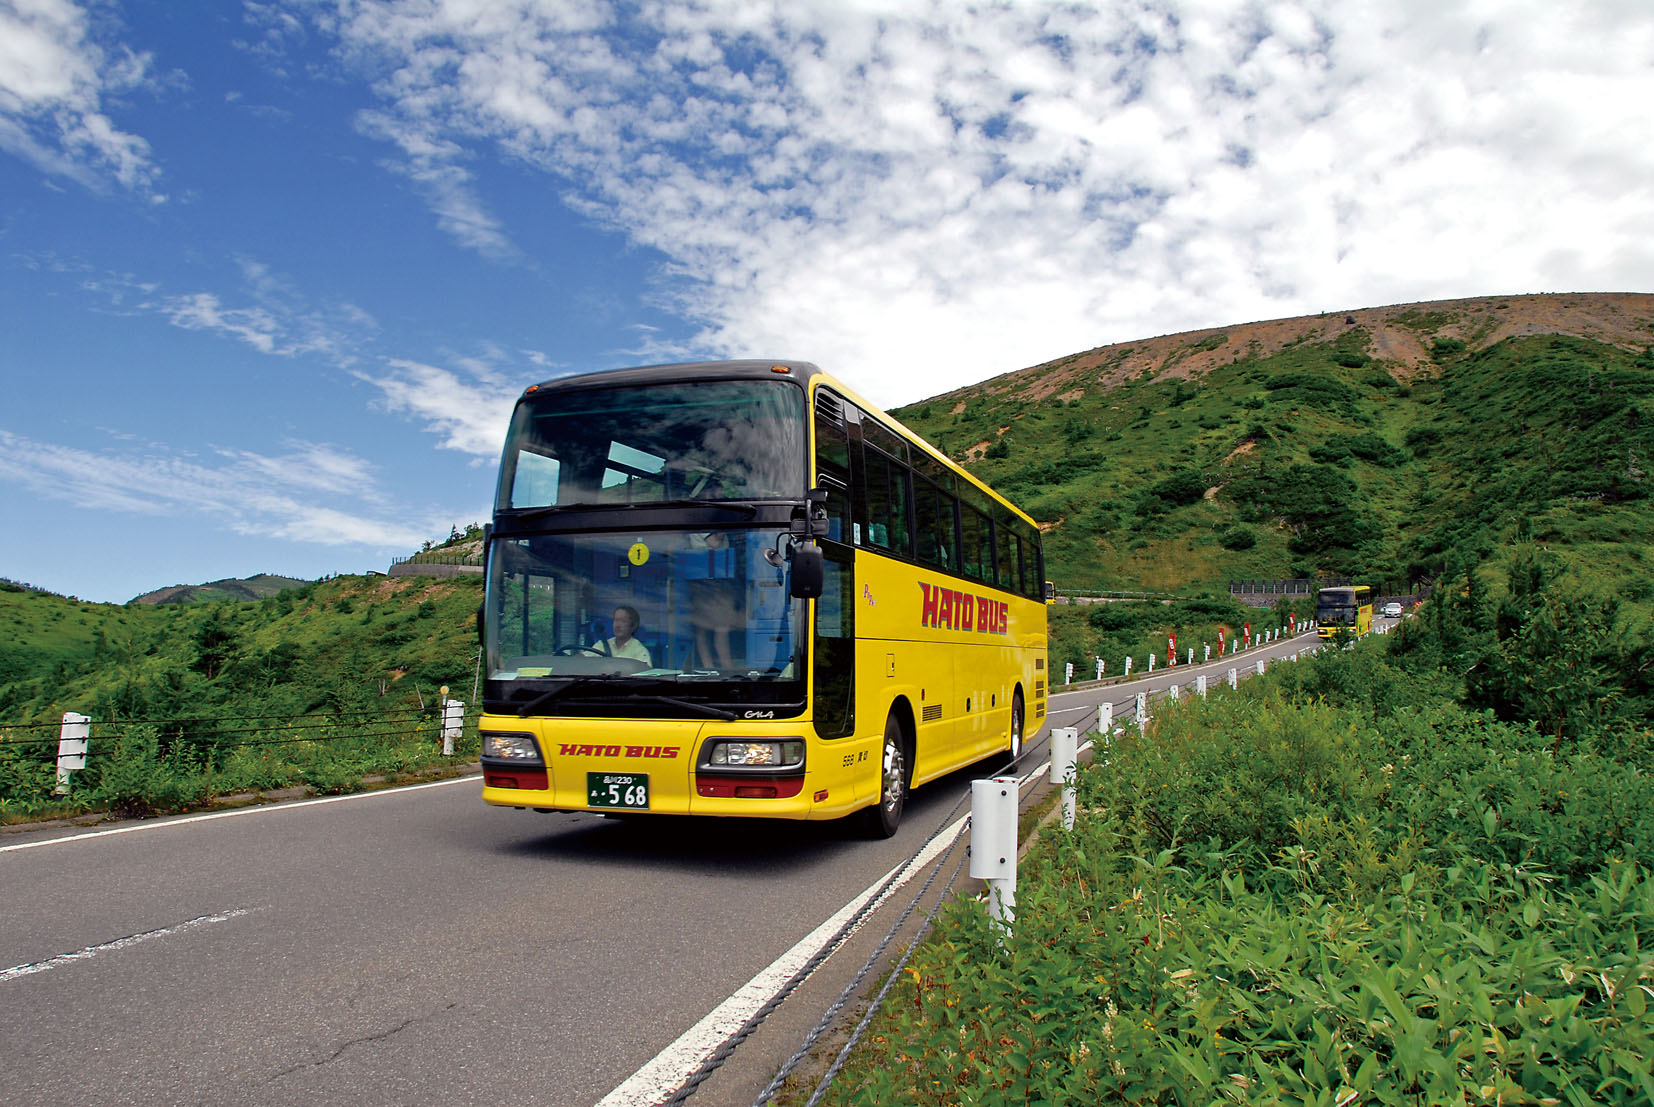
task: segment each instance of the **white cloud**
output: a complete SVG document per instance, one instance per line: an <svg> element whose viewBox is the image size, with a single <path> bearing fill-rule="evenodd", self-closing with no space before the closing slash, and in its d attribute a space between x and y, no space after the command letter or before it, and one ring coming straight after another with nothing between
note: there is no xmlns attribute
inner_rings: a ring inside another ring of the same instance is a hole
<svg viewBox="0 0 1654 1107"><path fill-rule="evenodd" d="M110 180L157 203L165 199L154 190L158 174L146 139L120 130L104 111L103 96L140 86L147 80L148 57L123 50L107 51L90 37L86 14L68 0L8 0L0 5L0 148L52 175L63 176L95 189Z"/></svg>
<svg viewBox="0 0 1654 1107"><path fill-rule="evenodd" d="M1095 9L1018 0L993 6L846 4L841 0L665 0L626 7L544 0L484 5L358 0L330 23L352 55L379 60L378 105L363 124L402 149L403 172L425 183L441 224L471 248L502 250L510 231L488 206L488 149L539 167L566 202L669 257L679 309L701 324L695 354L812 356L884 402L904 401L1100 343L1234 321L1445 295L1654 286L1654 147L1640 140L1654 87L1654 11L1639 0L1452 4L1313 0L1243 5L1197 0ZM465 423L436 421L455 449L479 445ZM392 402L421 410L409 393Z"/></svg>
<svg viewBox="0 0 1654 1107"><path fill-rule="evenodd" d="M416 522L380 508L373 465L332 445L296 442L285 455L267 456L244 450L220 450L218 464L210 464L151 443L125 443L98 450L49 444L0 430L0 476L41 496L91 510L210 519L232 532L332 546L367 547L378 550L411 550L450 524L433 514Z"/></svg>
<svg viewBox="0 0 1654 1107"><path fill-rule="evenodd" d="M407 360L390 359L382 376L359 372L356 377L380 389L387 409L411 415L442 438L442 447L471 455L478 460L496 461L502 450L507 423L521 388L505 384L485 359L460 359L459 364L469 368L465 377L450 370Z"/></svg>
<svg viewBox="0 0 1654 1107"><path fill-rule="evenodd" d="M365 346L380 330L372 314L344 300L317 307L285 277L254 258L235 258L242 280L235 305L227 302L227 294L209 291L169 292L154 282L142 282L129 273L85 274L85 267L49 260L32 264L82 274L81 287L107 298L112 308L121 312L158 314L181 329L215 334L245 343L261 353L287 358L316 355L341 368L355 364Z"/></svg>

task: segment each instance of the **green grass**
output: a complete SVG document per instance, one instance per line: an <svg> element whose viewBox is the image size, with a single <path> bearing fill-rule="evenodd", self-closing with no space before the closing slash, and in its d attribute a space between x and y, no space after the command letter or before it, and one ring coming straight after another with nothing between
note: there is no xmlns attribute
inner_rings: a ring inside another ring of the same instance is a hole
<svg viewBox="0 0 1654 1107"><path fill-rule="evenodd" d="M1408 635L1276 669L1232 692L1162 706L1146 734L1127 733L1079 774L1080 816L1072 833L1049 826L1019 866L1015 932L1001 936L977 900L956 901L911 962L825 1102L831 1104L1325 1103L1648 1103L1654 1094L1654 775L1645 717L1571 728L1564 736L1463 705L1472 683L1432 662L1455 655L1457 638L1424 648L1445 624L1426 618ZM1505 641L1489 619L1470 652ZM1441 598L1437 610L1464 616L1463 600Z"/></svg>

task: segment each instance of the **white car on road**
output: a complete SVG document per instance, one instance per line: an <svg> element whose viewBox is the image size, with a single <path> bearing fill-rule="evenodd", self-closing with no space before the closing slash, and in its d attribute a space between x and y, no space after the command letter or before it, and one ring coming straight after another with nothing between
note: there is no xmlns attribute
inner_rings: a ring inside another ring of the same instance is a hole
<svg viewBox="0 0 1654 1107"><path fill-rule="evenodd" d="M1382 612L1383 616L1389 618L1400 618L1403 613L1403 606L1398 602L1390 602L1385 605Z"/></svg>

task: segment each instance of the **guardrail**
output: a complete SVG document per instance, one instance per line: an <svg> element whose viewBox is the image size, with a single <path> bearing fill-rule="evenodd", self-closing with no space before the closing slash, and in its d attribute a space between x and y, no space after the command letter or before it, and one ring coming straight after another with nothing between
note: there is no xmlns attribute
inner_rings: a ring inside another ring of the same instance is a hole
<svg viewBox="0 0 1654 1107"><path fill-rule="evenodd" d="M423 565L448 565L483 566L482 554L475 553L452 554L421 553L407 557L392 558L391 567L410 564Z"/></svg>
<svg viewBox="0 0 1654 1107"><path fill-rule="evenodd" d="M1140 600L1172 601L1182 597L1174 593L1147 591L1134 591L1070 589L1058 588L1054 590L1054 602L1059 604L1072 603L1078 604Z"/></svg>

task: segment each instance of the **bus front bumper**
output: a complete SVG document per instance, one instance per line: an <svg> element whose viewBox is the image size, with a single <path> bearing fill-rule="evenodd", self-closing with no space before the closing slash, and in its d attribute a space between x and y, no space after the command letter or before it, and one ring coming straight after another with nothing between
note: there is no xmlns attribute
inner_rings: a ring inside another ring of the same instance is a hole
<svg viewBox="0 0 1654 1107"><path fill-rule="evenodd" d="M733 770L696 769L707 745L720 738L748 741L800 739L810 726L797 720L740 726L740 735L716 721L580 719L537 720L485 715L480 730L533 738L540 754L539 760L490 758L485 736L483 800L490 805L539 810L612 814L661 814L823 819L838 818L858 808L855 787L841 775L830 781L808 755L813 746L819 761L827 760L819 741L805 740L806 758L802 769L749 767Z"/></svg>

